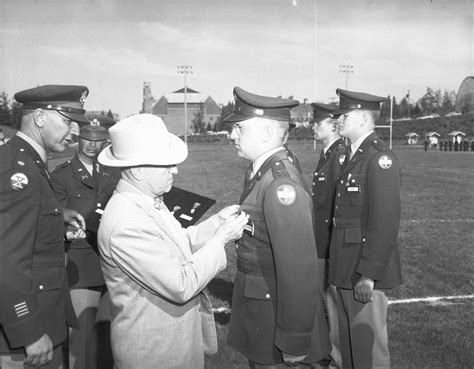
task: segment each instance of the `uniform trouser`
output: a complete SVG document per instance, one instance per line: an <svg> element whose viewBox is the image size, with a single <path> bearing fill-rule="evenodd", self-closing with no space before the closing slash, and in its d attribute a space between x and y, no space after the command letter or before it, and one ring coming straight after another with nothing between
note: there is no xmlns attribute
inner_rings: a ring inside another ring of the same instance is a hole
<svg viewBox="0 0 474 369"><path fill-rule="evenodd" d="M366 304L361 303L355 300L353 290L337 288L337 306L339 329L339 334L342 362L342 368L366 369L371 368L390 368L390 359L388 347L388 339L386 319L387 313L388 300L384 292L379 290L373 290L373 301Z"/></svg>
<svg viewBox="0 0 474 369"><path fill-rule="evenodd" d="M25 354L0 354L0 369L29 369L36 368L33 366L25 365L23 362L26 356ZM43 369L63 369L62 349L62 345L58 345L53 348L53 359L47 364L40 367Z"/></svg>
<svg viewBox="0 0 474 369"><path fill-rule="evenodd" d="M321 290L322 300L324 304L324 309L326 313L326 317L328 321L330 341L332 346L332 349L330 355L332 359L330 365L331 368L335 367L337 368L341 367L341 356L339 339L338 320L336 301L336 287L329 284L327 278L328 264L328 260L318 258L317 261L318 269L317 278L320 279L318 285L321 286Z"/></svg>
<svg viewBox="0 0 474 369"><path fill-rule="evenodd" d="M80 330L73 329L69 329L69 369L87 369L95 367L96 359L92 357L92 353L96 353L98 344L97 337L94 333L96 318L97 313L101 296L101 288L95 289L71 289L70 293L73 306L80 325Z"/></svg>

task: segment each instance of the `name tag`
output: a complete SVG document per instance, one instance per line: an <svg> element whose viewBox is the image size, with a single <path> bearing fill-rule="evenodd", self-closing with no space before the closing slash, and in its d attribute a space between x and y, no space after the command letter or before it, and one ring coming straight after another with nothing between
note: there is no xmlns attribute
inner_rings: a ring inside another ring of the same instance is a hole
<svg viewBox="0 0 474 369"><path fill-rule="evenodd" d="M254 234L255 228L254 224L252 220L250 220L248 224L244 227L244 232L248 233L251 236L255 235Z"/></svg>
<svg viewBox="0 0 474 369"><path fill-rule="evenodd" d="M103 211L105 210L98 208L94 211L97 213L101 215L105 212Z"/></svg>
<svg viewBox="0 0 474 369"><path fill-rule="evenodd" d="M358 186L348 186L347 188L346 186L346 191L349 192L360 192L360 187Z"/></svg>
<svg viewBox="0 0 474 369"><path fill-rule="evenodd" d="M325 181L327 179L324 177L318 177L318 181L321 182Z"/></svg>
<svg viewBox="0 0 474 369"><path fill-rule="evenodd" d="M179 217L188 221L191 221L192 219L192 217L185 214L181 214Z"/></svg>

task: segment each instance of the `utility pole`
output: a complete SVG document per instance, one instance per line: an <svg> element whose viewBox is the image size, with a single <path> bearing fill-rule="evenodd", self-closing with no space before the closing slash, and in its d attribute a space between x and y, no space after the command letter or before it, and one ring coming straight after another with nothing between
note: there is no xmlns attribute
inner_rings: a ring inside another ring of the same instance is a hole
<svg viewBox="0 0 474 369"><path fill-rule="evenodd" d="M410 118L410 90L408 90L408 92L406 96L407 100L408 118Z"/></svg>
<svg viewBox="0 0 474 369"><path fill-rule="evenodd" d="M177 73L179 74L183 74L184 76L184 139L186 146L187 144L187 124L188 126L187 117L187 74L191 74L193 73L192 68L192 66L184 65L180 65L182 66L177 66Z"/></svg>
<svg viewBox="0 0 474 369"><path fill-rule="evenodd" d="M345 74L345 88L347 91L348 87L348 84L349 74L353 74L354 72L354 68L352 64L351 66L350 60L347 64L343 64L339 65L339 72Z"/></svg>

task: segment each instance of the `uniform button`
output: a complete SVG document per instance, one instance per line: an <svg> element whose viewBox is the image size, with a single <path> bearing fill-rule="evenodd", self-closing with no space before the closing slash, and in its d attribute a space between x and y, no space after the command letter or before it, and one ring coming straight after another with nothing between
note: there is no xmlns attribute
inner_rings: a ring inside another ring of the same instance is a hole
<svg viewBox="0 0 474 369"><path fill-rule="evenodd" d="M327 219L324 221L327 223L330 221Z"/></svg>
<svg viewBox="0 0 474 369"><path fill-rule="evenodd" d="M311 183L314 185L315 185L315 182Z"/></svg>
<svg viewBox="0 0 474 369"><path fill-rule="evenodd" d="M239 247L238 243L237 245L236 243L235 248L238 249Z"/></svg>
<svg viewBox="0 0 474 369"><path fill-rule="evenodd" d="M342 185L344 183L342 179L340 182Z"/></svg>
<svg viewBox="0 0 474 369"><path fill-rule="evenodd" d="M336 195L339 197L342 195L339 193Z"/></svg>
<svg viewBox="0 0 474 369"><path fill-rule="evenodd" d="M44 286L43 285L39 285L39 289L42 290L44 289Z"/></svg>
<svg viewBox="0 0 474 369"><path fill-rule="evenodd" d="M101 203L97 203L97 207L101 208L99 207L101 207Z"/></svg>
<svg viewBox="0 0 474 369"><path fill-rule="evenodd" d="M364 238L361 240L364 242L367 240Z"/></svg>
<svg viewBox="0 0 474 369"><path fill-rule="evenodd" d="M81 194L78 194L78 197L81 197Z"/></svg>
<svg viewBox="0 0 474 369"><path fill-rule="evenodd" d="M270 294L267 293L265 296L266 299L269 299L270 298Z"/></svg>
<svg viewBox="0 0 474 369"><path fill-rule="evenodd" d="M58 210L56 207L54 210L57 214Z"/></svg>
<svg viewBox="0 0 474 369"><path fill-rule="evenodd" d="M314 192L312 192L312 196L314 196Z"/></svg>
<svg viewBox="0 0 474 369"><path fill-rule="evenodd" d="M335 209L338 209L339 208L337 204L335 207Z"/></svg>

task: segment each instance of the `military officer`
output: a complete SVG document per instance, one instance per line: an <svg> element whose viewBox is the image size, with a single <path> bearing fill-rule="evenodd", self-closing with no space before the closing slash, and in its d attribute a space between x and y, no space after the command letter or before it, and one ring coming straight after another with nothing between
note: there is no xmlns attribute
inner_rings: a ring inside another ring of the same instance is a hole
<svg viewBox="0 0 474 369"><path fill-rule="evenodd" d="M318 260L322 291L322 302L326 302L327 307L332 348L331 356L337 366L340 366L340 352L338 340L337 316L335 306L336 299L334 286L329 286L327 280L327 271L329 255L329 250L332 227L333 207L337 180L346 156L347 147L338 132L338 120L331 115L335 110L334 106L318 103L312 103L314 124L313 128L315 140L323 146L313 177L313 190L312 194L314 210L315 225L314 229L318 256Z"/></svg>
<svg viewBox="0 0 474 369"><path fill-rule="evenodd" d="M338 110L333 114L339 117L339 133L350 140L350 151L338 179L333 216L333 226L329 258L329 283L337 287L337 305L340 343L343 368L389 368L390 364L386 318L388 302L385 291L401 284L401 269L397 238L400 220L400 167L397 157L378 137L374 131L374 126L380 115L380 104L385 98L358 92L336 89L340 99Z"/></svg>
<svg viewBox="0 0 474 369"><path fill-rule="evenodd" d="M62 206L75 209L85 216L87 229L86 234L87 238L66 242L66 246L68 258L67 271L72 302L81 326L81 330L70 330L69 339L69 368L79 368L88 369L95 366L97 360L92 356L97 353L97 337L94 333L95 322L101 296L105 294L105 284L101 269L97 243L97 233L100 217L115 188L120 176L120 169L98 165L97 158L108 138L107 130L100 125L100 117L94 117L90 124L81 124L78 141L79 150L76 156L57 167L51 176L53 187ZM106 304L107 295L104 295L102 303Z"/></svg>
<svg viewBox="0 0 474 369"><path fill-rule="evenodd" d="M224 120L234 122L231 139L235 141L238 156L250 161L240 202L242 209L251 217L242 237L236 244L237 260L237 272L235 276L228 341L231 346L248 358L250 368L284 367L286 363L296 366L300 361L317 362L330 352L328 329L323 310L319 311L316 276L316 248L313 231L313 210L311 196L300 172L283 146L290 117L290 108L298 105L298 101L254 95L236 86L234 90L235 104L233 113Z"/></svg>
<svg viewBox="0 0 474 369"><path fill-rule="evenodd" d="M70 300L66 278L64 244L64 221L75 228L68 233L70 238L83 237L85 228L84 219L75 211L63 210L52 188L45 161L48 152L63 152L65 148L72 121L85 122L83 103L89 91L86 86L45 85L15 93L15 100L23 104L23 113L20 130L0 150L0 347L0 368L23 368L23 364L48 368L62 368L61 344L67 336L67 324L77 327L77 321Z"/></svg>

